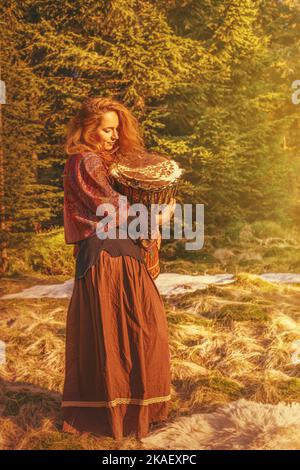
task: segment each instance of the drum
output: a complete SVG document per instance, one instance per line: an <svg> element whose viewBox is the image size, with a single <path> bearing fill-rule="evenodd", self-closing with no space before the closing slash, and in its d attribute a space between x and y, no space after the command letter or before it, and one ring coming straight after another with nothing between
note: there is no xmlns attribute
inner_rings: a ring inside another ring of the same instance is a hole
<svg viewBox="0 0 300 470"><path fill-rule="evenodd" d="M114 188L121 194L127 196L130 204L141 203L148 207L148 238L138 240L143 250L145 263L152 278L155 279L160 273L159 259L158 238L151 239L151 204L168 204L172 198L175 198L178 188L179 180L183 171L175 161L164 155L156 153L145 152L138 158L133 161L125 158L118 162L114 162L110 167L109 172Z"/></svg>

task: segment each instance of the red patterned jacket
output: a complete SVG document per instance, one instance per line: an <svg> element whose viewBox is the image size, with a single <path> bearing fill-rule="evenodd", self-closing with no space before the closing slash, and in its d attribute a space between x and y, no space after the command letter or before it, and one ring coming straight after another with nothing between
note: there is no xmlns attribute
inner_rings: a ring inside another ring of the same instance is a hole
<svg viewBox="0 0 300 470"><path fill-rule="evenodd" d="M85 152L80 154L76 154L69 156L65 164L63 175L64 179L64 224L65 242L68 244L74 244L90 236L96 232L96 227L98 223L105 216L97 216L96 211L99 204L108 203L115 205L116 215L116 228L128 219L129 202L127 202L127 207L122 205L122 209L119 213L119 193L113 189L106 165L100 155L92 152ZM106 224L104 231L109 230ZM110 227L115 224L112 220Z"/></svg>

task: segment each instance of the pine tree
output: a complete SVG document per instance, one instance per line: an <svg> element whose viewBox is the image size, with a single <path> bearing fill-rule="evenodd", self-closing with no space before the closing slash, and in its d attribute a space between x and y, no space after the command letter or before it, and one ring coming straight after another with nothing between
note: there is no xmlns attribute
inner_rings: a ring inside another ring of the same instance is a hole
<svg viewBox="0 0 300 470"><path fill-rule="evenodd" d="M286 25L299 24L297 10L294 5L287 6L285 2L267 1L221 1L217 0L185 1L168 1L169 22L177 34L198 40L202 47L209 51L214 59L216 73L210 82L203 81L191 85L190 102L186 105L181 98L169 103L170 115L167 128L173 130L174 141L180 149L182 161L187 160L189 166L186 176L190 183L188 192L191 199L206 204L206 226L209 232L222 234L227 226L242 222L251 222L258 219L274 219L287 225L292 222L287 210L291 203L289 187L290 179L296 168L289 153L283 151L283 137L295 124L295 110L291 107L289 90L292 74L287 72L292 66L290 51L294 49L299 40L294 28L289 34L290 42L278 47ZM174 106L176 112L185 116L187 107L191 110L190 129L186 128L185 136L180 135L172 120ZM274 28L274 14L281 29ZM178 142L188 142L188 145L179 147ZM275 3L278 8L275 15Z"/></svg>
<svg viewBox="0 0 300 470"><path fill-rule="evenodd" d="M169 154L186 170L178 196L178 202L205 203L206 232L223 237L226 229L242 223L271 218L287 225L295 219L295 208L299 193L299 120L297 107L291 103L291 83L299 77L299 64L295 59L299 45L299 5L293 0L172 0L161 2L153 0L124 0L59 2L52 0L25 0L21 3L10 0L5 5L5 17L1 34L8 46L2 57L2 67L8 91L8 103L4 107L4 132L5 208L12 231L31 229L34 222L42 222L45 227L62 223L62 172L66 156L63 149L67 122L87 96L110 96L124 102L140 121L148 148Z"/></svg>
<svg viewBox="0 0 300 470"><path fill-rule="evenodd" d="M28 0L23 3L23 18L27 25L26 49L27 59L36 75L44 80L43 100L48 108L44 116L45 128L44 144L39 143L39 161L43 168L41 181L51 183L61 190L62 186L62 169L65 159L62 145L64 140L67 122L86 96L108 95L120 100L132 110L141 123L147 146L157 150L161 145L159 131L165 129L162 120L165 110L164 100L182 85L187 86L200 75L205 74L204 69L213 69L203 48L195 41L177 36L168 24L165 14L157 9L153 2L137 0L116 0L97 2L92 1L84 2L78 0L71 3L42 0L38 3ZM54 196L52 203L52 222L62 222L62 192L58 197Z"/></svg>
<svg viewBox="0 0 300 470"><path fill-rule="evenodd" d="M41 132L42 125L39 121L39 102L38 98L41 93L41 85L27 63L22 58L22 45L20 41L23 25L18 17L19 13L18 5L15 1L2 7L1 24L1 67L2 73L1 77L6 86L6 103L2 105L2 146L1 151L3 155L1 169L2 174L1 183L2 229L1 234L2 254L2 272L5 272L7 266L6 247L13 242L13 234L34 227L34 221L39 219L41 210L40 201L37 197L38 192L44 190L37 182L36 171L36 163L33 159L37 140Z"/></svg>

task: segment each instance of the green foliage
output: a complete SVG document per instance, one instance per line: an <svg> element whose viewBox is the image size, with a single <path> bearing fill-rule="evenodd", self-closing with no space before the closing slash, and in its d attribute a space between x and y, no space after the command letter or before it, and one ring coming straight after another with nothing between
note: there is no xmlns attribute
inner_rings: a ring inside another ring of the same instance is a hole
<svg viewBox="0 0 300 470"><path fill-rule="evenodd" d="M13 243L17 247L11 249L11 255L9 263L9 274L37 272L47 275L74 275L75 260L73 256L73 245L65 245L63 228L58 228L48 232L44 232L30 237L27 235L23 237L17 236Z"/></svg>
<svg viewBox="0 0 300 470"><path fill-rule="evenodd" d="M178 202L205 204L205 232L227 242L236 240L241 226L267 220L286 231L300 221L299 202L300 137L298 109L291 101L291 83L300 76L300 67L296 60L300 42L300 10L296 2L269 0L171 0L164 2L149 0L126 0L60 2L47 0L18 2L10 0L5 5L1 36L8 46L3 55L3 78L7 84L8 100L4 108L5 183L5 203L10 231L32 230L38 221L45 227L63 224L62 172L65 159L63 147L67 122L86 96L107 95L120 100L131 109L140 122L148 148L169 154L186 170L179 188ZM177 256L182 247L174 243L173 252ZM37 255L32 262L36 267L41 264Z"/></svg>

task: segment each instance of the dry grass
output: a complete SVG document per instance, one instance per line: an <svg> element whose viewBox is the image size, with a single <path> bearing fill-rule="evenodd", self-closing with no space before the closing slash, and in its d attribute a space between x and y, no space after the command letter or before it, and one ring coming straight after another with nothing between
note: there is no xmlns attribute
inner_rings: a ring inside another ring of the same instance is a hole
<svg viewBox="0 0 300 470"><path fill-rule="evenodd" d="M271 404L282 402L300 401L300 363L292 362L292 356L300 340L299 311L299 286L273 285L246 274L240 274L236 284L224 286L210 286L204 291L181 295L165 302L169 325L169 333L172 363L172 395L170 419L199 412L214 411L218 406L241 398ZM1 300L1 340L6 343L6 364L1 366L1 418L0 447L5 449L138 449L143 445L133 438L128 438L119 443L109 438L99 438L87 433L77 437L61 432L60 402L64 371L65 322L68 300L60 299ZM16 291L38 282L31 278L23 280L3 280L1 287L7 291Z"/></svg>

